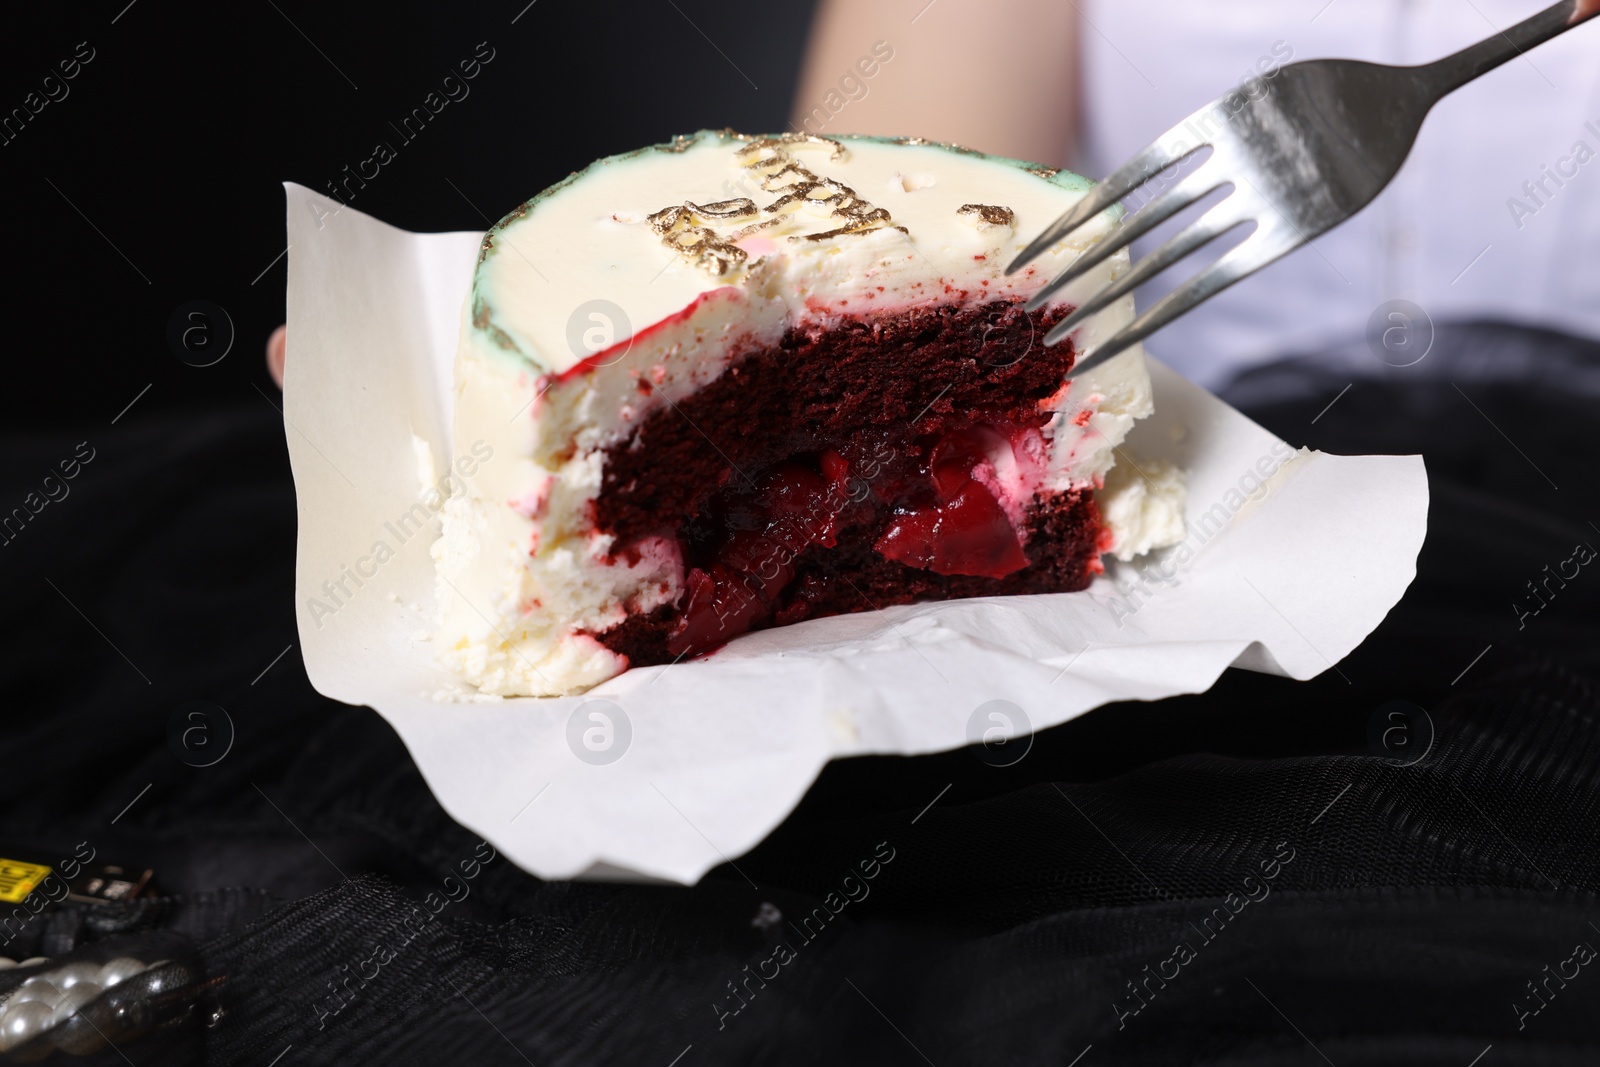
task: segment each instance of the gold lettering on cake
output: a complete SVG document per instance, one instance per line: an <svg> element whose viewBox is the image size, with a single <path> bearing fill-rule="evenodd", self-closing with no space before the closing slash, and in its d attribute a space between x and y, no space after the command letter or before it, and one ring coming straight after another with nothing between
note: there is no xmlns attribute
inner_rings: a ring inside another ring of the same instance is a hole
<svg viewBox="0 0 1600 1067"><path fill-rule="evenodd" d="M827 210L827 219L839 224L819 232L787 234L789 241L821 241L852 234L867 233L893 225L889 212L868 202L846 184L818 174L795 158L792 150L801 146L828 147L831 161L841 159L847 151L840 141L808 134L792 133L775 136L746 139L734 153L735 164L752 173L763 192L780 194L771 203L759 208L752 199L743 197L701 205L689 202L663 209L647 216L652 227L666 245L693 265L719 277L748 261L748 253L737 243L756 232L793 219L800 210L813 207ZM720 233L712 223L754 220L730 233Z"/></svg>
<svg viewBox="0 0 1600 1067"><path fill-rule="evenodd" d="M647 217L651 226L669 248L681 254L694 266L709 270L714 276L720 276L747 260L748 254L735 243L763 225L748 226L724 237L703 223L708 220L736 220L757 217L758 209L750 198L738 198L701 205L689 201L651 214Z"/></svg>
<svg viewBox="0 0 1600 1067"><path fill-rule="evenodd" d="M840 159L845 153L844 145L836 140L808 134L791 133L752 140L735 152L735 160L743 167L756 173L764 191L784 194L762 210L770 214L785 214L802 203L829 206L831 217L842 221L842 225L820 233L790 235L790 241L819 241L854 233L868 232L888 226L892 221L888 210L875 207L843 183L818 175L794 158L791 148L800 145L829 146L831 160Z"/></svg>
<svg viewBox="0 0 1600 1067"><path fill-rule="evenodd" d="M1010 227L1014 225L1014 212L1009 207L970 203L960 206L957 210L957 214L975 219L979 230L1000 226Z"/></svg>

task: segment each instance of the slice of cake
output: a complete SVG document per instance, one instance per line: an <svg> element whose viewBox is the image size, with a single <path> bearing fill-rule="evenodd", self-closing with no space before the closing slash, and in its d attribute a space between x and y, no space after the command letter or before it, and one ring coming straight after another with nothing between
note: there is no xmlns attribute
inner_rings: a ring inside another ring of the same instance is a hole
<svg viewBox="0 0 1600 1067"><path fill-rule="evenodd" d="M1083 196L1090 183L1069 173L915 140L720 133L697 134L597 162L519 207L485 234L465 312L456 367L455 448L465 488L446 503L437 559L443 662L486 694L573 694L628 669L703 654L748 631L919 600L1082 590L1101 569L1099 555L1128 539L1103 523L1095 497L1130 426L1152 409L1144 356L1136 349L1078 380L1065 380L1077 348L1132 319L1131 297L1100 314L1069 343L1046 348L1042 336L1071 309L1062 301L1028 314L1021 303L1105 230L1100 222L1011 279L1001 272L1026 241ZM1172 493L1144 493L1172 537L1182 536ZM1122 251L1080 285L1091 292L1128 267ZM1159 543L1141 516L1140 547Z"/></svg>

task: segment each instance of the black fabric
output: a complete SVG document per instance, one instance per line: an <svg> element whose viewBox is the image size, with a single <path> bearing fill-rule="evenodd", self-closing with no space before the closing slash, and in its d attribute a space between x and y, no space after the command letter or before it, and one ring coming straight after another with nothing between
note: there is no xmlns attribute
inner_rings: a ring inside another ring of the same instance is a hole
<svg viewBox="0 0 1600 1067"><path fill-rule="evenodd" d="M1593 375L1600 353L1564 338L1485 326L1442 334L1426 361L1400 372L1334 359L1297 360L1241 379L1234 392L1257 419L1290 441L1341 452L1424 452L1431 478L1430 530L1416 584L1373 636L1333 671L1306 684L1230 670L1207 695L1105 707L1038 736L1024 760L1000 769L965 751L913 759L871 758L832 763L794 814L764 843L691 888L541 882L519 871L442 813L397 737L374 712L328 702L311 691L297 658L292 614L293 499L278 416L269 407L86 431L95 458L0 551L6 593L0 854L55 860L90 841L99 861L155 870L162 897L140 904L59 907L21 925L0 953L61 955L80 945L114 947L155 929L180 937L213 982L184 1024L78 1061L87 1063L344 1064L771 1064L1298 1063L1593 1063L1600 1055L1600 972L1571 962L1578 944L1600 946L1600 844L1594 803L1600 758L1600 577L1585 569L1521 625L1511 603L1584 541L1600 545L1593 474L1596 399L1527 365L1519 380L1485 376L1479 351L1529 351ZM225 707L236 734L213 766L189 766L168 739L173 716L195 699ZM83 438L11 437L0 504L19 503ZM1426 710L1437 735L1421 760L1371 750L1368 727L1399 699ZM1180 943L1194 955L1164 980Z"/></svg>

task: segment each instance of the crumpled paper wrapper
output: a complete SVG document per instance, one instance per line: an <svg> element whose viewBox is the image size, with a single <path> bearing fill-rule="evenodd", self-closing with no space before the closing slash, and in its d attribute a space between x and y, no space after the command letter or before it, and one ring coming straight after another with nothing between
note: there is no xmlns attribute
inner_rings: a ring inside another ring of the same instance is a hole
<svg viewBox="0 0 1600 1067"><path fill-rule="evenodd" d="M283 407L300 514L295 593L303 659L313 685L330 698L374 708L398 731L444 809L522 867L544 878L649 879L687 883L753 847L789 813L828 760L857 754L924 754L984 741L986 756L1002 764L1026 752L1026 735L1115 700L1150 700L1206 690L1229 665L1305 679L1331 669L1376 627L1411 582L1424 533L1429 489L1419 456L1340 456L1294 450L1200 388L1152 361L1157 407L1123 446L1121 462L1169 461L1187 471L1189 540L1131 565L1114 564L1087 592L908 605L745 635L708 658L633 670L578 697L451 702L438 695L466 689L433 659L434 577L429 547L439 530L399 521L424 497L417 453L445 472L451 452L452 358L480 233L410 234L295 185L288 185L290 350Z"/></svg>

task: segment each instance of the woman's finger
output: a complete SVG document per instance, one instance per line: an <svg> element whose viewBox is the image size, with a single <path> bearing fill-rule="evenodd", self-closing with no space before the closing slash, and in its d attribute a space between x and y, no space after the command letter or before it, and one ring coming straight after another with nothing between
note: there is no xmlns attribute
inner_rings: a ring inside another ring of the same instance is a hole
<svg viewBox="0 0 1600 1067"><path fill-rule="evenodd" d="M266 357L269 373L280 389L283 387L284 370L286 355L286 325L280 325L270 336L266 345Z"/></svg>

